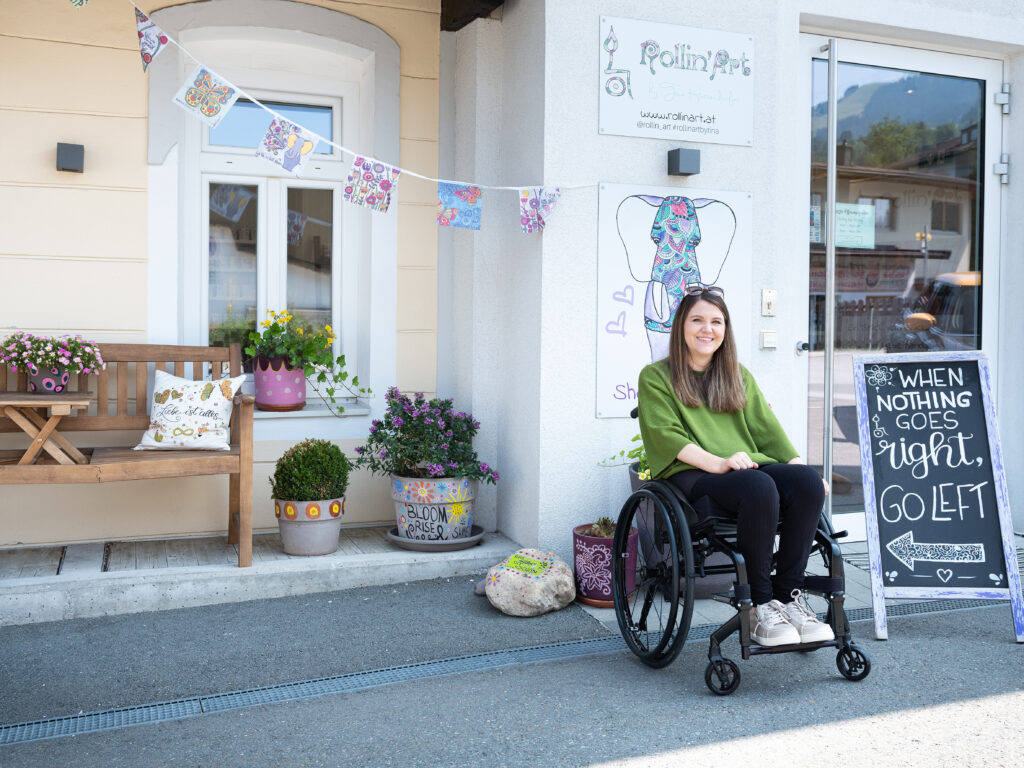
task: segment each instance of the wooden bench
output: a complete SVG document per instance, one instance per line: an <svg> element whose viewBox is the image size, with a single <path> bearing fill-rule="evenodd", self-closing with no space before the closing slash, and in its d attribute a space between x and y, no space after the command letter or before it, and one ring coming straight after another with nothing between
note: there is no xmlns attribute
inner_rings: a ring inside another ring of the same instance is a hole
<svg viewBox="0 0 1024 768"><path fill-rule="evenodd" d="M197 380L239 376L242 371L240 345L213 347L119 344L100 344L100 350L108 369L94 374L74 376L68 387L70 392L91 393L88 408L69 413L60 420L56 435L49 433L42 438L52 448L67 442L60 434L72 431L103 431L126 430L137 432L134 444L122 447L79 448L87 463L57 462L58 449L39 454L32 464L17 464L26 451L0 451L0 485L17 484L91 483L229 474L228 541L237 545L239 568L252 565L252 520L253 396L236 394L230 425L231 448L227 451L154 450L132 451L149 425L147 386L157 366L175 376ZM20 370L15 377L0 365L0 391L26 392L28 376ZM21 432L25 427L0 417L0 432ZM35 425L46 424L46 411L32 415Z"/></svg>

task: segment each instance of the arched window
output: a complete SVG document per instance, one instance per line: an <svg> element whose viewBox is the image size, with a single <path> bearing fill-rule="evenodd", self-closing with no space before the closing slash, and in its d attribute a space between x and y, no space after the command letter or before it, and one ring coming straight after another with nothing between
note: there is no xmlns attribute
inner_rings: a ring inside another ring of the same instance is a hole
<svg viewBox="0 0 1024 768"><path fill-rule="evenodd" d="M171 46L150 64L149 336L151 341L206 345L242 341L268 310L288 310L316 325L330 324L339 332L338 352L345 352L350 368L364 380L394 377L394 311L380 311L380 304L393 305L397 216L376 214L342 202L342 188L353 159L323 141L317 144L298 178L253 155L273 116L251 101L242 98L213 130L173 104L171 99L199 61L259 101L314 132L355 151L387 158L398 158L398 47L383 31L350 16L317 7L273 0L229 0L172 7L152 15L194 58Z"/></svg>

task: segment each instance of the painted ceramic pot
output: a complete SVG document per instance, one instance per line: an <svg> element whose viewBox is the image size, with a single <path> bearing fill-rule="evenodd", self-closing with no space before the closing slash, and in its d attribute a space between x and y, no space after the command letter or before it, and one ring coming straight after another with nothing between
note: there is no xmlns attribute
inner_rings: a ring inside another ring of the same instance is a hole
<svg viewBox="0 0 1024 768"><path fill-rule="evenodd" d="M573 547L574 569L577 591L577 597L581 602L598 607L607 608L615 607L612 584L613 538L591 536L581 532L591 526L581 525L573 529ZM626 594L632 594L635 590L638 532L636 528L631 528L627 541L626 576Z"/></svg>
<svg viewBox="0 0 1024 768"><path fill-rule="evenodd" d="M310 556L331 554L337 550L345 501L345 497L334 499L312 501L273 500L284 552L289 555Z"/></svg>
<svg viewBox="0 0 1024 768"><path fill-rule="evenodd" d="M280 412L301 410L306 404L306 380L302 367L293 368L281 357L267 358L263 356L257 356L254 362L255 407L261 410Z"/></svg>
<svg viewBox="0 0 1024 768"><path fill-rule="evenodd" d="M471 535L473 500L476 494L476 481L465 478L408 478L392 475L392 496L395 506L398 536L411 539L442 541L463 538Z"/></svg>
<svg viewBox="0 0 1024 768"><path fill-rule="evenodd" d="M30 362L27 367L28 379L28 391L35 393L59 393L66 390L70 377L68 370L62 366L55 366L50 368L38 367Z"/></svg>

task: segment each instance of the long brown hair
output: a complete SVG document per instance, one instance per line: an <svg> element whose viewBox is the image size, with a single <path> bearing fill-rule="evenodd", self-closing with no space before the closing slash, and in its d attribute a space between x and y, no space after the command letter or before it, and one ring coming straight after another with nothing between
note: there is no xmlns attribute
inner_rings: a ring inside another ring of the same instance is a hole
<svg viewBox="0 0 1024 768"><path fill-rule="evenodd" d="M688 407L699 407L706 404L713 412L738 412L746 406L746 394L740 374L736 345L731 326L729 311L722 297L704 291L699 294L686 294L676 311L672 326L669 347L669 364L674 389L681 402ZM715 352L702 376L698 376L691 366L689 350L685 343L684 326L686 319L698 301L705 301L715 306L722 312L725 322L725 327L722 344Z"/></svg>

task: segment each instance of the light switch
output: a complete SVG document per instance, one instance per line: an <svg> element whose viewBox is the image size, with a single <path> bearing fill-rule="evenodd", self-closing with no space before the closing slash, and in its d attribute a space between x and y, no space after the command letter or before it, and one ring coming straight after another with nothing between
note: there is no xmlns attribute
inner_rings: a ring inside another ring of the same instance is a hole
<svg viewBox="0 0 1024 768"><path fill-rule="evenodd" d="M765 350L773 350L777 348L777 331L773 330L760 330L760 349Z"/></svg>
<svg viewBox="0 0 1024 768"><path fill-rule="evenodd" d="M762 316L769 317L776 315L776 307L777 291L774 289L762 289L761 304L761 312Z"/></svg>

